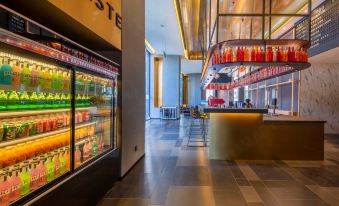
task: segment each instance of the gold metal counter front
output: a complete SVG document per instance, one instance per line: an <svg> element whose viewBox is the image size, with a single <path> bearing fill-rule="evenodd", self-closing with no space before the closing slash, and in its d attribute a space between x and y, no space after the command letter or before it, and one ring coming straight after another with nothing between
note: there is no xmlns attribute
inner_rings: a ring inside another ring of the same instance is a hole
<svg viewBox="0 0 339 206"><path fill-rule="evenodd" d="M209 159L236 160L272 160L276 159L293 160L323 160L324 156L324 122L318 121L305 121L301 122L291 121L263 121L263 114L259 113L210 113L209 130L210 143L209 154Z"/></svg>

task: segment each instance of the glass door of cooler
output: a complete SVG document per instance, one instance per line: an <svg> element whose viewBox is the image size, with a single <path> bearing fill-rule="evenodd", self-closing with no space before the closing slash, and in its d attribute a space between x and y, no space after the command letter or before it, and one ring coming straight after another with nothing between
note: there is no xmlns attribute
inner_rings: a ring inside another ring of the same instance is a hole
<svg viewBox="0 0 339 206"><path fill-rule="evenodd" d="M76 72L75 80L75 134L75 138L74 167L77 168L108 150L112 148L113 120L112 110L113 108L113 80L109 79L103 78L82 72Z"/></svg>
<svg viewBox="0 0 339 206"><path fill-rule="evenodd" d="M20 56L7 53L0 53L0 205L7 205L23 197L63 175L70 170L70 131L71 108L70 83L71 71L42 61L37 61Z"/></svg>

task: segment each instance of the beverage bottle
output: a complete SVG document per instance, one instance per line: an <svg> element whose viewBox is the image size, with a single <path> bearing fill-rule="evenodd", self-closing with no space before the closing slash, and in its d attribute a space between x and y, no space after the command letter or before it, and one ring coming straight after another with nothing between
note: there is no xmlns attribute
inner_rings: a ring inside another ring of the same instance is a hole
<svg viewBox="0 0 339 206"><path fill-rule="evenodd" d="M20 195L23 196L27 195L30 191L30 174L28 168L28 161L25 161L25 162L21 164L20 181L21 179Z"/></svg>
<svg viewBox="0 0 339 206"><path fill-rule="evenodd" d="M57 78L58 82L57 87L58 90L63 90L64 84L64 78L63 73L65 72L61 71L58 71L57 74Z"/></svg>
<svg viewBox="0 0 339 206"><path fill-rule="evenodd" d="M23 65L21 76L21 82L25 87L29 87L31 82L31 71L29 67L28 62L24 62Z"/></svg>
<svg viewBox="0 0 339 206"><path fill-rule="evenodd" d="M62 108L66 108L67 97L63 92L60 96L60 103L59 107Z"/></svg>
<svg viewBox="0 0 339 206"><path fill-rule="evenodd" d="M0 206L7 206L9 204L10 200L10 194L11 190L10 183L9 184L7 175L4 171L0 171Z"/></svg>
<svg viewBox="0 0 339 206"><path fill-rule="evenodd" d="M70 155L69 146L66 146L65 149L64 158L66 161L66 170L69 171L70 169Z"/></svg>
<svg viewBox="0 0 339 206"><path fill-rule="evenodd" d="M68 93L66 99L66 107L70 107L71 105L71 97L70 93Z"/></svg>
<svg viewBox="0 0 339 206"><path fill-rule="evenodd" d="M76 147L74 160L75 162L75 166L76 168L80 166L81 162L81 152L78 145Z"/></svg>
<svg viewBox="0 0 339 206"><path fill-rule="evenodd" d="M277 60L277 62L281 62L282 61L281 50L280 52L280 47L278 47L276 54L277 58L276 56Z"/></svg>
<svg viewBox="0 0 339 206"><path fill-rule="evenodd" d="M45 69L44 73L45 81L44 79L44 84L43 88L46 89L51 89L52 87L52 76L53 74L52 69L46 68Z"/></svg>
<svg viewBox="0 0 339 206"><path fill-rule="evenodd" d="M55 102L54 95L51 93L49 93L46 98L46 104L45 108L53 108Z"/></svg>
<svg viewBox="0 0 339 206"><path fill-rule="evenodd" d="M31 166L30 175L31 173L30 189L33 190L37 189L39 186L39 175L38 160L39 159L35 158L31 161Z"/></svg>
<svg viewBox="0 0 339 206"><path fill-rule="evenodd" d="M61 99L59 93L56 93L54 97L54 102L52 107L55 108L59 108L61 103Z"/></svg>
<svg viewBox="0 0 339 206"><path fill-rule="evenodd" d="M255 47L252 47L251 52L251 62L256 62L256 51Z"/></svg>
<svg viewBox="0 0 339 206"><path fill-rule="evenodd" d="M250 57L248 48L246 47L244 47L244 60L245 62L249 62Z"/></svg>
<svg viewBox="0 0 339 206"><path fill-rule="evenodd" d="M10 197L10 201L14 201L20 198L20 193L21 183L19 170L18 166L14 166L12 169L12 172L10 180L11 190Z"/></svg>
<svg viewBox="0 0 339 206"><path fill-rule="evenodd" d="M31 104L30 103L30 99L28 93L26 91L22 91L24 92L21 92L19 99L20 99L20 105L18 105L19 109L24 109L22 110L30 109Z"/></svg>
<svg viewBox="0 0 339 206"><path fill-rule="evenodd" d="M12 83L12 68L10 64L9 63L9 57L4 57L2 60L0 68L0 84L7 85L11 85Z"/></svg>
<svg viewBox="0 0 339 206"><path fill-rule="evenodd" d="M292 47L291 52L291 61L294 62L295 62L295 51L294 47Z"/></svg>
<svg viewBox="0 0 339 206"><path fill-rule="evenodd" d="M37 66L34 64L30 66L31 68L31 75L30 86L33 87L37 87L38 85L38 73Z"/></svg>
<svg viewBox="0 0 339 206"><path fill-rule="evenodd" d="M58 88L58 82L59 80L58 75L58 71L54 69L52 71L52 89L57 90Z"/></svg>
<svg viewBox="0 0 339 206"><path fill-rule="evenodd" d="M92 156L96 156L98 153L98 144L96 135L93 139L92 146Z"/></svg>
<svg viewBox="0 0 339 206"><path fill-rule="evenodd" d="M64 174L66 171L66 160L64 156L65 156L65 151L64 149L60 149L59 157L60 167L60 175Z"/></svg>
<svg viewBox="0 0 339 206"><path fill-rule="evenodd" d="M39 186L42 186L46 184L47 183L46 170L45 162L46 158L45 156L40 156L39 164L38 166L39 170L38 168L39 176Z"/></svg>
<svg viewBox="0 0 339 206"><path fill-rule="evenodd" d="M0 111L3 111L7 109L7 97L8 99L7 95L4 90L0 90Z"/></svg>
<svg viewBox="0 0 339 206"><path fill-rule="evenodd" d="M37 79L38 83L38 86L41 88L43 88L45 83L45 73L44 69L40 66L37 67L38 77L38 81Z"/></svg>
<svg viewBox="0 0 339 206"><path fill-rule="evenodd" d="M17 87L21 85L21 75L22 69L20 65L19 67L17 60L13 60L11 61L12 71L12 86Z"/></svg>
<svg viewBox="0 0 339 206"><path fill-rule="evenodd" d="M32 92L30 98L30 104L29 108L32 109L39 109L38 98L37 94L36 92Z"/></svg>
<svg viewBox="0 0 339 206"><path fill-rule="evenodd" d="M295 52L295 60L296 62L300 62L300 50L297 49Z"/></svg>
<svg viewBox="0 0 339 206"><path fill-rule="evenodd" d="M49 153L47 159L45 163L46 169L46 176L47 182L50 182L54 180L55 178L55 173L54 175L55 169L55 168L53 160L52 161L53 155Z"/></svg>
<svg viewBox="0 0 339 206"><path fill-rule="evenodd" d="M239 62L240 60L240 47L237 47L236 52L236 61Z"/></svg>
<svg viewBox="0 0 339 206"><path fill-rule="evenodd" d="M267 47L266 50L265 61L268 62L269 62L269 51L270 47Z"/></svg>
<svg viewBox="0 0 339 206"><path fill-rule="evenodd" d="M54 173L55 177L58 177L60 174L60 163L59 154L56 150L53 155L53 159L52 160L54 164Z"/></svg>
<svg viewBox="0 0 339 206"><path fill-rule="evenodd" d="M82 107L83 106L82 99L81 95L79 94L77 94L76 99L76 106L78 107Z"/></svg>
<svg viewBox="0 0 339 206"><path fill-rule="evenodd" d="M17 92L13 90L13 92L12 90L8 96L7 101L7 109L10 110L15 110L20 109L20 103L19 96Z"/></svg>
<svg viewBox="0 0 339 206"><path fill-rule="evenodd" d="M289 47L288 46L287 56L287 60L288 62L292 62L291 52L291 48Z"/></svg>
<svg viewBox="0 0 339 206"><path fill-rule="evenodd" d="M46 98L43 92L40 92L38 95L37 100L38 98L37 104L37 108L41 109L45 108L46 104Z"/></svg>
<svg viewBox="0 0 339 206"><path fill-rule="evenodd" d="M267 52L269 52L268 56L269 60L269 62L273 62L273 52L272 47L269 47L269 51Z"/></svg>
<svg viewBox="0 0 339 206"><path fill-rule="evenodd" d="M278 48L274 47L272 53L273 51L273 62L277 62L277 49Z"/></svg>

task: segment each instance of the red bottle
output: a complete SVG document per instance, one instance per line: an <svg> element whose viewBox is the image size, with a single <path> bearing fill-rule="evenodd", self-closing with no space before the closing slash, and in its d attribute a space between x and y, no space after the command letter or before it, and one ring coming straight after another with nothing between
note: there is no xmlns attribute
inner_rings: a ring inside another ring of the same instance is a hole
<svg viewBox="0 0 339 206"><path fill-rule="evenodd" d="M269 62L273 62L273 52L272 47L269 47L268 54L268 60Z"/></svg>
<svg viewBox="0 0 339 206"><path fill-rule="evenodd" d="M280 48L279 46L278 48L276 56L277 54L277 62L281 62L282 60Z"/></svg>
<svg viewBox="0 0 339 206"><path fill-rule="evenodd" d="M291 54L291 61L294 62L295 62L295 52L294 47L292 47Z"/></svg>
<svg viewBox="0 0 339 206"><path fill-rule="evenodd" d="M287 57L288 57L287 61L290 62L292 62L291 50L289 46L288 48Z"/></svg>
<svg viewBox="0 0 339 206"><path fill-rule="evenodd" d="M256 51L254 47L253 47L251 51L251 60L249 61L254 62L256 61Z"/></svg>

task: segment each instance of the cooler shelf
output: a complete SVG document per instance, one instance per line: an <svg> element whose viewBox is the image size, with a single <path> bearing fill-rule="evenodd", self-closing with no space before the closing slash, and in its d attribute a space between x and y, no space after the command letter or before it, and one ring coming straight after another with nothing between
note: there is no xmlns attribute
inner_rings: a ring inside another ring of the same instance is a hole
<svg viewBox="0 0 339 206"><path fill-rule="evenodd" d="M63 133L70 131L70 127L66 128L65 128L49 132L39 134L27 137L17 139L13 140L6 141L0 142L0 148L4 148L5 147L10 146L35 140L50 136L51 136ZM80 124L75 127L75 129L77 129L89 126L96 124L96 122L89 122L91 123L86 123Z"/></svg>
<svg viewBox="0 0 339 206"><path fill-rule="evenodd" d="M66 112L70 112L71 110L71 108L58 108L60 109L55 109L37 110L30 110L12 111L0 112L0 118L4 118L9 117L9 118L13 117L24 116L28 116L46 114L53 113ZM77 111L85 111L87 110L96 109L96 107L79 107L81 108L76 108Z"/></svg>

